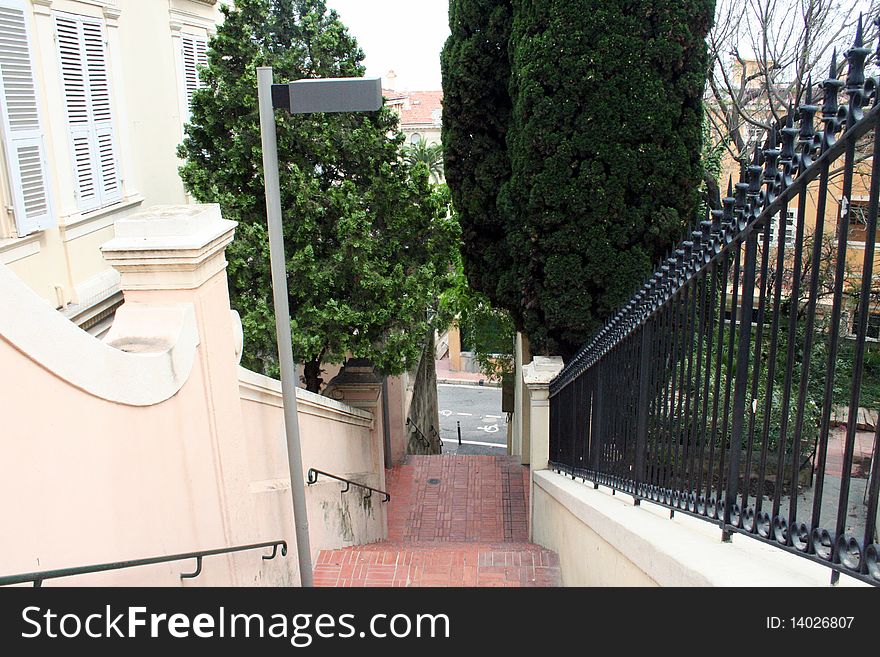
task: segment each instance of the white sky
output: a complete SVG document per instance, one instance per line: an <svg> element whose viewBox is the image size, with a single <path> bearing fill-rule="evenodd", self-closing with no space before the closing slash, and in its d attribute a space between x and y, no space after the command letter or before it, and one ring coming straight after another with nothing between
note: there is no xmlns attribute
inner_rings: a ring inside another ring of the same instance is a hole
<svg viewBox="0 0 880 657"><path fill-rule="evenodd" d="M396 89L401 90L441 90L440 51L449 33L448 22L448 0L327 0L328 7L336 10L341 19L366 55L367 76L384 77L392 69L397 75Z"/></svg>

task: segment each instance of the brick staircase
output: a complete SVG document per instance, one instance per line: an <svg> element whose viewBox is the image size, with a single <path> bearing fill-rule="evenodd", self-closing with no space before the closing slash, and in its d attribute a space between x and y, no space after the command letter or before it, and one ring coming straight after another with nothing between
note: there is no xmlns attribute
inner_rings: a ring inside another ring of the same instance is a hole
<svg viewBox="0 0 880 657"><path fill-rule="evenodd" d="M319 553L314 572L316 586L338 587L357 586L495 586L526 587L559 585L559 566L555 553L528 542L527 512L528 504L528 470L511 457L447 455L443 456L410 456L405 463L388 472L386 480L391 499L389 503L389 541Z"/></svg>

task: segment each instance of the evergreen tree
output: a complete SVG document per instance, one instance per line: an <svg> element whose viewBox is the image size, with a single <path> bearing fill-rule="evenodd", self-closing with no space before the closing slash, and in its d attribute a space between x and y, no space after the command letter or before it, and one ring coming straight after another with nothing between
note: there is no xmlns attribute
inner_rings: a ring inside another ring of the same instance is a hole
<svg viewBox="0 0 880 657"><path fill-rule="evenodd" d="M511 0L449 0L450 35L441 54L444 97L443 101L442 134L446 178L461 226L463 238L462 256L467 279L473 289L483 293L496 305L514 307L518 300L510 283L504 284L511 266L506 240L506 224L497 207L497 197L502 185L510 177L510 165L506 147L506 138L511 111L508 83L510 75L508 52L512 15Z"/></svg>
<svg viewBox="0 0 880 657"><path fill-rule="evenodd" d="M423 163L426 167L431 175L433 181L438 182L443 175L443 153L441 144L428 144L424 138L420 138L419 140L406 146L404 150L404 159L413 167Z"/></svg>
<svg viewBox="0 0 880 657"><path fill-rule="evenodd" d="M427 170L410 168L402 159L403 136L387 137L398 128L394 114L385 108L375 113L291 115L276 113L282 202L294 355L304 366L304 378L310 391L321 388L321 363L342 361L346 354L370 358L383 373L399 373L418 359L429 331L428 308L448 282L449 267L458 238L458 226L448 217L446 195L431 189ZM208 64L200 73L205 86L194 94L191 119L178 154L186 160L180 171L186 188L198 201L220 203L225 217L239 222L236 238L227 251L231 302L241 315L245 334L244 365L271 375L277 372L255 68L272 65L277 82L306 78L363 76L363 54L334 11L328 11L323 0L237 0L234 8L223 8L225 18L209 45Z"/></svg>
<svg viewBox="0 0 880 657"><path fill-rule="evenodd" d="M485 291L494 302L510 310L518 327L528 335L534 352L572 355L610 313L636 289L653 265L695 220L699 201L702 97L706 72L705 37L712 20L714 0L547 0L541 3L513 0L508 43L497 48L508 55L508 71L498 71L493 78L506 81L511 106L501 158L506 157L511 169L503 181L492 180L496 213L506 252L493 276L498 285ZM493 107L471 107L460 120L451 109L443 119L449 138L468 142L468 126L480 121L473 113L482 112L490 123L498 119ZM456 205L459 201L461 166L447 156L447 177ZM471 16L469 27L481 44L484 18ZM495 5L502 14L511 3L501 0L479 3L460 0L459 5ZM450 84L493 85L491 81L448 77ZM446 51L453 52L463 30L454 28ZM473 261L465 260L469 277ZM447 97L459 91L446 87Z"/></svg>

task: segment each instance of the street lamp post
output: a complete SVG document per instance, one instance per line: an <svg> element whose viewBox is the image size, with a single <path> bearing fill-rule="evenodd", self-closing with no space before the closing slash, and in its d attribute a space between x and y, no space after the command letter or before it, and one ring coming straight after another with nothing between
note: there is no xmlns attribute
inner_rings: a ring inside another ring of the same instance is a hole
<svg viewBox="0 0 880 657"><path fill-rule="evenodd" d="M301 587L313 587L313 579L297 411L296 392L298 380L292 349L286 265L283 238L275 115L275 109L284 109L294 114L376 111L382 107L381 80L377 78L342 78L302 80L287 84L273 84L273 71L271 67L258 67L257 72L259 107L272 284L281 379L284 419Z"/></svg>

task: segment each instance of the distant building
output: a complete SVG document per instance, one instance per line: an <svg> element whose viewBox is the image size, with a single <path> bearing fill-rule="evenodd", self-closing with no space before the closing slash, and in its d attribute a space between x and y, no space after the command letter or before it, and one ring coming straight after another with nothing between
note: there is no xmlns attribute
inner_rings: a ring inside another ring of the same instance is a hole
<svg viewBox="0 0 880 657"><path fill-rule="evenodd" d="M386 101L386 105L396 112L400 120L400 129L406 137L408 143L414 143L423 138L429 145L441 142L442 91L398 91L393 88L396 81L396 75L390 70L385 79L386 84L391 87L383 91Z"/></svg>
<svg viewBox="0 0 880 657"><path fill-rule="evenodd" d="M870 141L864 140L856 161L850 198L843 198L843 169L838 167L830 173L823 223L823 236L837 239L839 223L846 207L850 210L847 236L846 277L845 289L852 291L861 279L867 236L872 159L870 155ZM771 112L771 102L774 107L776 116L782 118L787 115L792 83L778 81L776 76L781 76L771 65L763 66L755 60L734 61L731 65L731 91L754 123L740 118L738 128L745 149L742 154L748 163L756 148L762 148L769 135L764 126L777 123ZM787 267L791 269L797 226L803 220L803 233L807 239L806 254L810 252L817 216L818 180L811 183L805 201L805 217L799 217L797 202L789 203L785 209L785 231L778 215L772 217L769 228L769 245L775 254L780 236L784 233ZM880 293L880 258L874 258L873 269L874 288L868 322L868 341L880 342L880 304L875 302ZM742 163L727 149L723 154L718 182L722 196L726 195L728 181L738 182ZM853 338L857 317L855 301L851 298L846 300L842 319L844 335ZM730 137L713 126L710 136L715 145ZM818 301L819 313L830 311L830 299L821 296ZM774 92L773 100L767 97L765 71L769 71ZM717 110L717 101L710 94L705 100L708 106ZM836 260L836 250L827 256L829 268ZM821 109L815 121L815 130L821 130ZM847 102L846 94L842 90L837 98L842 105ZM798 125L799 115L795 109L794 124ZM880 245L880 229L875 241ZM731 107L734 103L728 98L724 98ZM795 146L798 151L802 146L796 142Z"/></svg>

